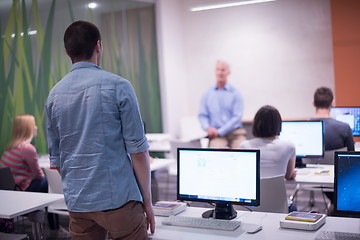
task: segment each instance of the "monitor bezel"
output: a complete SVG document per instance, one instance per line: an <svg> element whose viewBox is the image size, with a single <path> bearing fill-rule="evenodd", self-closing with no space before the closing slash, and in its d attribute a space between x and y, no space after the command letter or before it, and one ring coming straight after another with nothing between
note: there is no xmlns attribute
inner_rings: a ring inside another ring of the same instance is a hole
<svg viewBox="0 0 360 240"><path fill-rule="evenodd" d="M322 128L322 155L297 155L297 152L295 151L297 159L298 158L323 158L325 153L325 141L324 137L325 129L324 122L321 120L283 120L282 123L285 122L296 122L294 123L305 122L307 123L312 122L321 122ZM281 130L282 132L282 128L281 126Z"/></svg>
<svg viewBox="0 0 360 240"><path fill-rule="evenodd" d="M333 115L331 115L331 110L334 109L359 109L360 111L360 106L333 106L335 107L331 107L330 112L330 116L333 117ZM360 135L360 130L358 134L354 134L353 128L352 130L351 128L353 137L359 137Z"/></svg>
<svg viewBox="0 0 360 240"><path fill-rule="evenodd" d="M339 160L338 156L342 154L351 155L360 155L360 152L358 151L335 151L334 156L334 215L336 216L343 217L356 218L360 218L360 208L359 211L352 211L338 210L338 201L337 197L338 189L338 174L339 168L338 164Z"/></svg>
<svg viewBox="0 0 360 240"><path fill-rule="evenodd" d="M183 201L200 202L220 204L229 204L247 206L259 206L260 204L260 150L258 149L235 149L213 148L178 148L177 151L177 200ZM180 195L180 183L179 185L180 179L180 156L179 152L183 150L206 151L216 152L221 151L245 152L252 152L256 153L256 199L252 203L246 202L225 201L219 200L211 199L191 198Z"/></svg>

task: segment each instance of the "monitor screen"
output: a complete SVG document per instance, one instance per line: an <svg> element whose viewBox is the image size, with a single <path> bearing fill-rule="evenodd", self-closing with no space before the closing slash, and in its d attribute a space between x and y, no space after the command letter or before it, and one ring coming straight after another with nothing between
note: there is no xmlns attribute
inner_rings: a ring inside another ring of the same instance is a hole
<svg viewBox="0 0 360 240"><path fill-rule="evenodd" d="M208 216L203 213L203 217L210 217L226 219L231 219L235 216L228 216L226 212L234 212L232 204L254 206L259 206L260 202L260 150L226 149L190 148L178 148L177 152L178 176L177 196L178 200L205 202L216 204L215 210Z"/></svg>
<svg viewBox="0 0 360 240"><path fill-rule="evenodd" d="M335 214L339 216L350 217L360 217L360 156L360 152L335 152L335 171L334 192L335 196L334 200L334 204Z"/></svg>
<svg viewBox="0 0 360 240"><path fill-rule="evenodd" d="M335 107L331 108L330 116L335 119L349 124L349 125L352 130L353 136L360 136L360 107Z"/></svg>
<svg viewBox="0 0 360 240"><path fill-rule="evenodd" d="M295 146L296 152L296 157L322 157L324 154L324 125L322 121L316 120L311 120L307 121L282 121L282 129L280 135L281 139L292 141Z"/></svg>

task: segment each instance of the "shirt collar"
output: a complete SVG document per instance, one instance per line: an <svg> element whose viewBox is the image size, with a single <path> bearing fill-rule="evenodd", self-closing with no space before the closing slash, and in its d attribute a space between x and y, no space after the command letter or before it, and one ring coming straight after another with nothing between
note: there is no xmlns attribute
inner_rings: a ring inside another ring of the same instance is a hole
<svg viewBox="0 0 360 240"><path fill-rule="evenodd" d="M227 91L230 90L230 84L226 83L223 88L223 89ZM214 87L215 90L219 90L216 84Z"/></svg>
<svg viewBox="0 0 360 240"><path fill-rule="evenodd" d="M77 62L72 65L71 70L72 71L76 69L83 68L90 68L94 67L100 69L101 69L100 67L93 63L85 61L79 61L81 62Z"/></svg>

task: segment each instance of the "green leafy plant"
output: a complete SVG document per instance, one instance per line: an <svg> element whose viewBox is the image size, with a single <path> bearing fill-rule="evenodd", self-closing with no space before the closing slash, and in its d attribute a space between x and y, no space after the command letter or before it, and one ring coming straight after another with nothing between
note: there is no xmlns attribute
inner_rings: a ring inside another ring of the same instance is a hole
<svg viewBox="0 0 360 240"><path fill-rule="evenodd" d="M31 17L28 16L25 0L20 1L14 1L4 31L1 28L0 52L1 50L0 65L0 80L5 86L1 87L0 106L0 110L3 116L0 118L1 136L0 145L2 150L10 138L11 134L12 119L17 115L24 114L29 114L34 115L38 126L38 136L35 140L35 144L39 152L46 152L45 124L44 119L44 106L50 86L54 85L54 79L51 73L52 55L51 56L53 26L55 7L55 0L52 1L44 31L40 18L36 2L37 1L33 1L31 11ZM31 21L35 22L36 35L31 35L30 26Z"/></svg>
<svg viewBox="0 0 360 240"><path fill-rule="evenodd" d="M55 21L58 29L59 22L56 17L57 1L52 0L47 11L42 10L41 14L47 14L46 18L38 12L38 1L32 0L30 7L28 1L22 0L14 0L4 28L2 28L4 19L0 16L0 130L1 134L0 143L0 149L2 153L11 135L12 118L21 114L29 114L34 115L38 126L38 136L33 140L38 152L43 153L47 152L45 119L45 105L48 94L51 89L70 69L70 62L64 51L62 42L62 33L69 24L75 20L82 19L94 22L94 14L90 9L85 16L75 16L72 7L72 1L66 0L69 16L66 21L60 22L64 25L60 35L59 30L54 28ZM116 12L104 14L100 17L101 21L98 25L103 27L102 31L103 41L105 42L103 68L129 79L133 85L138 97L140 107L148 132L161 132L162 128L157 55L154 7L131 10L121 11L121 19L125 17L130 24L116 22L119 16ZM36 34L31 34L31 30L36 30ZM54 37L55 32L60 36Z"/></svg>

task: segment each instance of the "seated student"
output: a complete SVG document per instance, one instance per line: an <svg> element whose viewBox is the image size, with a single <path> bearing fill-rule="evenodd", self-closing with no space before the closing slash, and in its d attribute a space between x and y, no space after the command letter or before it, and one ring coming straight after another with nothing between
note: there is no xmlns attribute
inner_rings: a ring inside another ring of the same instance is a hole
<svg viewBox="0 0 360 240"><path fill-rule="evenodd" d="M260 108L254 117L252 131L255 138L246 140L240 144L240 148L256 149L260 149L260 177L263 178L284 175L287 180L292 180L296 178L295 163L296 158L295 147L291 142L285 140L279 139L280 131L281 133L282 120L281 116L277 109L271 106L267 105ZM296 211L297 209L296 205L289 202L289 212Z"/></svg>
<svg viewBox="0 0 360 240"><path fill-rule="evenodd" d="M351 128L347 123L341 122L334 119L330 117L330 113L333 102L333 93L331 89L326 87L320 87L315 91L314 96L314 100L313 104L316 109L316 113L314 118L311 119L316 120L322 120L324 123L325 132L324 133L325 151L334 150L340 149L346 147L348 151L354 151L354 142ZM324 193L330 199L331 205L329 206L327 214L332 215L333 210L333 206L334 192L330 191Z"/></svg>
<svg viewBox="0 0 360 240"><path fill-rule="evenodd" d="M287 180L291 180L295 178L296 174L295 167L295 162L296 158L295 151L295 147L291 142L283 140L278 137L281 131L282 119L280 114L276 108L267 105L260 108L256 114L253 123L252 132L255 138L246 140L240 144L240 148L260 149L260 177L263 178L281 175L284 175Z"/></svg>
<svg viewBox="0 0 360 240"><path fill-rule="evenodd" d="M37 128L34 117L30 115L21 115L16 117L13 122L13 130L11 139L7 145L5 151L2 156L0 162L0 167L10 167L12 173L16 183L23 191L43 192L47 192L47 180L39 165L36 148L30 143L35 136L37 136Z"/></svg>
<svg viewBox="0 0 360 240"><path fill-rule="evenodd" d="M34 116L30 115L18 115L13 121L12 137L6 147L0 161L0 168L8 167L10 168L15 181L18 187L25 191L36 192L41 192L48 193L48 182L42 170L39 165L37 152L35 146L31 144L32 139L37 136L37 128ZM49 225L51 229L56 230L59 228L58 221L58 216L53 214L48 214ZM62 228L61 231L65 231Z"/></svg>
<svg viewBox="0 0 360 240"><path fill-rule="evenodd" d="M315 91L314 96L314 100L313 104L316 109L316 113L314 118L311 119L316 120L322 120L324 123L325 133L324 131L325 150L335 150L346 147L348 151L354 151L354 142L351 128L347 123L341 122L334 119L330 117L330 113L333 102L333 93L331 89L326 87L320 87Z"/></svg>

